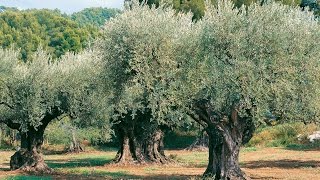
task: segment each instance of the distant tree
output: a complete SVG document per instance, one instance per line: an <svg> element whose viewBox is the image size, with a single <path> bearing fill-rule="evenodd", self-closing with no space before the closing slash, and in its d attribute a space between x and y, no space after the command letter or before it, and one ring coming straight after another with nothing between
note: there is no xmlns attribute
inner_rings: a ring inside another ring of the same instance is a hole
<svg viewBox="0 0 320 180"><path fill-rule="evenodd" d="M315 14L318 18L320 14L320 1L316 0L302 0L300 6L305 9L306 8L308 7L310 11L311 9Z"/></svg>
<svg viewBox="0 0 320 180"><path fill-rule="evenodd" d="M30 60L33 52L35 52L39 46L46 50L55 58L57 58L69 51L75 52L79 52L83 49L88 46L89 42L91 41L99 35L98 28L94 27L81 26L79 25L68 17L57 10L26 10L22 11L5 11L0 14L0 47L5 48L14 47L21 50L19 58L25 61Z"/></svg>
<svg viewBox="0 0 320 180"><path fill-rule="evenodd" d="M99 27L103 26L107 20L113 17L114 17L121 12L119 9L115 9L105 8L100 7L98 8L87 8L81 11L74 13L71 15L71 19L78 23L82 26L87 25L93 25Z"/></svg>
<svg viewBox="0 0 320 180"><path fill-rule="evenodd" d="M45 140L50 144L58 144L65 145L65 149L69 152L78 152L85 151L85 146L90 145L96 145L108 142L110 141L112 132L110 130L110 125L105 121L109 118L100 119L96 119L92 122L83 121L83 119L72 119L68 117L61 120L53 122L49 124L45 132ZM99 114L104 112L99 110Z"/></svg>
<svg viewBox="0 0 320 180"><path fill-rule="evenodd" d="M18 9L14 7L10 7L0 6L0 13L6 11L20 11Z"/></svg>
<svg viewBox="0 0 320 180"><path fill-rule="evenodd" d="M94 52L84 52L78 55L69 54L64 56L58 62L51 59L42 51L37 51L33 58L33 62L23 63L19 62L17 52L10 50L0 50L0 122L6 124L7 126L20 132L21 140L21 148L11 157L10 166L12 170L19 169L30 171L50 171L50 169L45 163L40 153L40 149L43 142L44 131L50 122L68 115L73 119L81 119L89 122L102 116L94 110L98 107L103 107L99 104L106 101L95 101L95 99L103 100L103 98L98 97L100 93L98 89L97 75L101 66L98 62ZM98 110L103 113L102 109Z"/></svg>

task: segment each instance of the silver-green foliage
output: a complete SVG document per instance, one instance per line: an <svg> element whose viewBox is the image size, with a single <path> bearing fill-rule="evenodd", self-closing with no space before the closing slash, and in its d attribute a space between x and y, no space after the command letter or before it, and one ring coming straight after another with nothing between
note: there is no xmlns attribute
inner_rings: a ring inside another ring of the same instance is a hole
<svg viewBox="0 0 320 180"><path fill-rule="evenodd" d="M156 9L133 4L131 8L116 18L111 20L105 27L105 40L102 46L107 67L106 73L112 87L114 87L116 109L122 113L150 108L155 119L176 119L177 111L189 113L193 103L198 100L204 99L209 100L213 111L223 116L230 114L235 105L238 105L239 111L243 112L248 108L259 119L268 113L286 119L309 121L318 119L320 110L319 98L320 68L320 28L318 22L310 12L304 12L299 9L276 3L270 3L262 6L254 4L246 8L236 9L230 1L220 1L216 7L208 5L204 18L195 23L191 21L191 15L177 14L171 9L161 7Z"/></svg>
<svg viewBox="0 0 320 180"><path fill-rule="evenodd" d="M191 14L178 14L172 9L160 7L161 8L150 8L146 6L139 5L138 1L134 1L130 9L125 10L122 14L107 22L104 29L104 41L100 45L103 50L103 54L106 64L106 73L114 96L113 101L117 114L124 114L130 112L134 115L136 111L140 111L151 110L156 119L160 120L165 118L164 114L171 105L174 100L170 98L175 98L172 94L168 94L168 89L175 89L173 82L179 71L176 59L180 46L183 46L181 38L191 32L192 25ZM169 92L177 93L173 90Z"/></svg>
<svg viewBox="0 0 320 180"><path fill-rule="evenodd" d="M319 98L320 77L318 73L320 69L320 47L319 43L320 37L320 27L318 22L310 12L302 12L299 8L273 3L262 6L255 4L247 8L235 9L229 1L219 3L217 7L209 7L202 21L197 24L200 28L200 39L197 52L199 56L193 61L199 61L196 66L200 66L197 73L193 74L196 78L199 72L198 79L202 79L202 87L192 93L195 99L209 99L215 112L222 114L230 114L231 110L235 104L241 104L240 110L252 109L257 117L263 117L268 111L283 119L301 120L306 121L317 120L320 111ZM183 84L193 81L194 77ZM190 93L186 97L190 97Z"/></svg>
<svg viewBox="0 0 320 180"><path fill-rule="evenodd" d="M42 121L45 116L59 112L58 115L69 115L72 117L93 117L93 107L100 107L101 101L96 101L96 97L100 96L99 91L98 81L101 70L101 62L95 52L88 50L76 55L72 54L68 54L64 56L58 61L53 61L44 51L40 50L34 55L32 62L24 63L18 60L16 51L10 50L0 50L0 122L18 125L22 131L27 131L29 127L34 127L35 129L43 123Z"/></svg>

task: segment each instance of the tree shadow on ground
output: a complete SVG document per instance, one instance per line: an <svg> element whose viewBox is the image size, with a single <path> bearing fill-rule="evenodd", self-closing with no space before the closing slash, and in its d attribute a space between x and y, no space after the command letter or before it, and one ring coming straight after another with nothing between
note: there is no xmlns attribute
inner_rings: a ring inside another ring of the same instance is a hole
<svg viewBox="0 0 320 180"><path fill-rule="evenodd" d="M129 173L123 172L99 172L101 173L84 174L80 175L76 174L58 174L53 176L55 180L56 179L94 179L92 180L99 179L133 179L138 180L139 179L148 180L162 180L166 179L175 180L180 180L191 179L196 176L173 175L164 175L160 174L144 176L133 175Z"/></svg>
<svg viewBox="0 0 320 180"><path fill-rule="evenodd" d="M82 159L66 160L68 161L62 160L47 160L45 161L51 169L52 168L73 168L86 167L103 166L106 164L111 162L112 160L113 159L97 158L80 158Z"/></svg>
<svg viewBox="0 0 320 180"><path fill-rule="evenodd" d="M259 168L275 168L290 169L311 167L312 168L316 167L320 167L320 161L313 161L315 160L307 161L291 160L287 159L283 159L281 160L266 160L268 161L263 160L246 162L242 163L241 167L244 168L248 168L252 169Z"/></svg>

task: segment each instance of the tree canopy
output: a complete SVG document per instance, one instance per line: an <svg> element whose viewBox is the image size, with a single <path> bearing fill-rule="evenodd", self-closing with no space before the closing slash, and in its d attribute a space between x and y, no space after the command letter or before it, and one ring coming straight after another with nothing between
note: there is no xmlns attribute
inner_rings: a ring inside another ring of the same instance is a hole
<svg viewBox="0 0 320 180"><path fill-rule="evenodd" d="M165 0L161 1L164 2L171 6L175 9L179 11L186 12L192 12L193 14L193 20L199 20L204 14L206 10L205 5L206 0ZM308 6L309 7L317 14L320 8L319 7L319 3L315 0L275 0L276 2L280 2L286 5L299 6L304 7ZM239 8L244 5L248 6L254 3L259 3L261 4L268 3L268 1L260 0L232 0L235 6ZM157 8L160 4L161 0L138 0L141 2L146 2L150 6L155 5ZM210 2L215 5L220 1L216 0L211 0L208 2Z"/></svg>
<svg viewBox="0 0 320 180"><path fill-rule="evenodd" d="M114 9L98 7L96 8L87 8L81 11L74 13L71 15L71 19L83 26L84 25L93 25L99 27L103 26L107 20L115 16L120 13L120 10L118 9Z"/></svg>
<svg viewBox="0 0 320 180"><path fill-rule="evenodd" d="M23 167L31 168L40 171L46 171L48 168L44 163L41 157L34 159L38 157L39 149L42 145L44 132L47 126L52 121L67 116L80 121L86 121L82 124L89 124L93 121L105 120L104 116L109 113L104 113L105 105L104 97L99 88L99 73L102 66L95 53L91 51L86 51L76 55L72 54L64 55L59 61L55 61L42 50L37 51L33 56L32 62L25 63L21 63L17 57L18 53L12 50L4 50L0 49L0 112L0 122L5 124L10 128L18 130L21 135L21 149L11 158L10 169L15 169ZM104 127L110 125L104 121Z"/></svg>

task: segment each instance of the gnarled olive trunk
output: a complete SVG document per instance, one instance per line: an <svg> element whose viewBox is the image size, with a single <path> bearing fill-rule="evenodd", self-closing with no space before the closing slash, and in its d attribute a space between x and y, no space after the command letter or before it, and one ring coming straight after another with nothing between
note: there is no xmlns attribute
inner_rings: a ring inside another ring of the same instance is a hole
<svg viewBox="0 0 320 180"><path fill-rule="evenodd" d="M58 108L54 108L51 113L47 113L41 121L42 124L35 129L34 127L28 125L28 132L21 131L21 124L16 123L12 121L6 122L7 126L13 129L19 130L21 137L21 146L19 150L11 157L10 164L10 169L12 170L21 169L19 170L30 171L48 173L53 172L44 161L41 152L41 147L43 143L44 137L44 132L49 123L53 120L62 115Z"/></svg>
<svg viewBox="0 0 320 180"><path fill-rule="evenodd" d="M215 127L207 128L207 130L209 137L209 162L206 170L203 176L214 176L216 180L220 180L221 179L225 180L232 179L236 180L249 179L245 174L240 168L239 163L239 154L241 145L244 143L243 139L243 135L235 133L236 130L233 130L226 128L222 131L222 130Z"/></svg>
<svg viewBox="0 0 320 180"><path fill-rule="evenodd" d="M119 140L120 144L119 150L114 161L116 163L126 164L135 163L167 163L169 159L165 156L163 148L163 133L157 125L149 123L146 121L133 120L129 122L122 122L116 126L116 134Z"/></svg>
<svg viewBox="0 0 320 180"><path fill-rule="evenodd" d="M21 136L21 148L11 157L10 164L10 170L14 170L18 169L26 171L46 172L51 172L52 170L48 167L46 163L45 163L40 151L41 150L41 146L43 143L43 137L45 128L42 127L37 130L30 128L28 132L20 132Z"/></svg>
<svg viewBox="0 0 320 180"><path fill-rule="evenodd" d="M222 115L218 113L213 112L212 108L208 102L204 102L203 104L199 105L195 112L197 112L197 116L192 117L204 127L209 137L209 160L207 168L204 174L204 176L214 177L214 179L219 180L240 180L249 179L241 169L239 165L239 153L241 145L247 143L251 138L255 129L252 118L248 110L246 117L240 117L238 114L238 108L236 105L232 110L230 115Z"/></svg>

